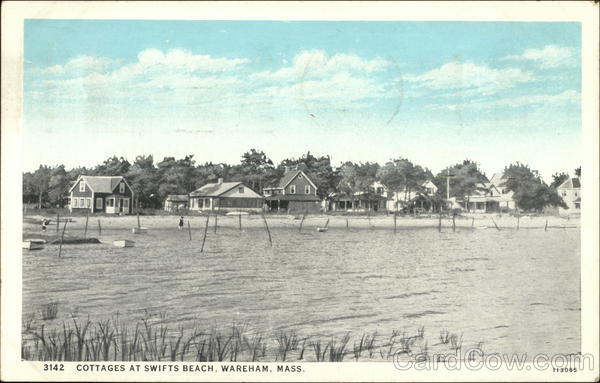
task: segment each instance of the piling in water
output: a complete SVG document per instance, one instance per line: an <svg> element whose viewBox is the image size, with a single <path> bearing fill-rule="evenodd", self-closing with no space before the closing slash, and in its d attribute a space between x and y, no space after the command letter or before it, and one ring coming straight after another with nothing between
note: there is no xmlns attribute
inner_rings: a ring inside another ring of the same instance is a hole
<svg viewBox="0 0 600 383"><path fill-rule="evenodd" d="M270 232L265 215L263 212L262 216L266 230L267 231L269 240L270 246L272 246L272 240Z"/></svg>
<svg viewBox="0 0 600 383"><path fill-rule="evenodd" d="M395 211L394 213L394 234L398 233L397 232L397 216Z"/></svg>
<svg viewBox="0 0 600 383"><path fill-rule="evenodd" d="M137 213L137 225L139 229L141 227L140 222L139 210Z"/></svg>
<svg viewBox="0 0 600 383"><path fill-rule="evenodd" d="M439 217L438 228L438 232L441 232L442 224L442 216L440 212Z"/></svg>
<svg viewBox="0 0 600 383"><path fill-rule="evenodd" d="M58 212L57 211L56 226L56 232L58 235L59 231L59 218L60 216Z"/></svg>
<svg viewBox="0 0 600 383"><path fill-rule="evenodd" d="M214 231L215 235L217 233L218 223L218 215L215 211L215 216Z"/></svg>
<svg viewBox="0 0 600 383"><path fill-rule="evenodd" d="M346 219L346 226L347 232L349 229L349 222L347 218Z"/></svg>
<svg viewBox="0 0 600 383"><path fill-rule="evenodd" d="M517 225L516 229L517 231L519 230L520 222L520 214L518 214L517 217Z"/></svg>
<svg viewBox="0 0 600 383"><path fill-rule="evenodd" d="M299 232L303 231L302 230L303 223L305 219L306 215L306 212L305 212L302 217L299 228Z"/></svg>
<svg viewBox="0 0 600 383"><path fill-rule="evenodd" d="M472 222L471 227L472 231L474 228L474 218L472 218Z"/></svg>
<svg viewBox="0 0 600 383"><path fill-rule="evenodd" d="M209 224L210 214L210 210L207 216L204 233L202 244L200 252L202 253L204 248L206 238Z"/></svg>
<svg viewBox="0 0 600 383"><path fill-rule="evenodd" d="M86 219L84 233L84 238L86 238L87 234L88 224L89 218L89 214L90 213L86 214Z"/></svg>
<svg viewBox="0 0 600 383"><path fill-rule="evenodd" d="M326 223L324 227L327 228L330 220L328 217Z"/></svg>
<svg viewBox="0 0 600 383"><path fill-rule="evenodd" d="M453 231L454 233L456 228L455 219L456 215L454 214L453 213L452 222Z"/></svg>
<svg viewBox="0 0 600 383"><path fill-rule="evenodd" d="M242 217L241 210L239 211L238 220L239 226L239 230L242 231Z"/></svg>
<svg viewBox="0 0 600 383"><path fill-rule="evenodd" d="M492 219L494 225L497 230L501 230L500 229L493 218L492 216L491 220Z"/></svg>
<svg viewBox="0 0 600 383"><path fill-rule="evenodd" d="M545 226L544 230L547 231L548 225L548 220L546 220L545 225Z"/></svg>
<svg viewBox="0 0 600 383"><path fill-rule="evenodd" d="M99 238L101 236L101 232L102 232L100 220L97 221L98 225L98 234Z"/></svg>
<svg viewBox="0 0 600 383"><path fill-rule="evenodd" d="M69 220L65 220L65 221L62 232L59 246L59 250L58 257L61 257L62 247L65 232L68 221Z"/></svg>
<svg viewBox="0 0 600 383"><path fill-rule="evenodd" d="M189 238L190 242L192 239L191 228L189 220L188 220L187 224L188 228Z"/></svg>

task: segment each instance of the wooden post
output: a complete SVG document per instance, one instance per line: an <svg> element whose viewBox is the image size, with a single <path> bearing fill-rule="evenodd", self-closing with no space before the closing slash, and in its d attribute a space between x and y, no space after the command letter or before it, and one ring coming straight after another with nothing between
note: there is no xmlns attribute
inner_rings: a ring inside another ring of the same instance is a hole
<svg viewBox="0 0 600 383"><path fill-rule="evenodd" d="M546 220L545 225L545 229L544 227L545 231L547 231L548 225L548 220Z"/></svg>
<svg viewBox="0 0 600 383"><path fill-rule="evenodd" d="M60 218L59 212L57 212L56 227L56 232L58 235L59 231L59 216Z"/></svg>
<svg viewBox="0 0 600 383"><path fill-rule="evenodd" d="M59 246L59 250L58 257L61 257L62 247L65 232L68 221L69 220L65 220L65 222L63 228L61 237Z"/></svg>
<svg viewBox="0 0 600 383"><path fill-rule="evenodd" d="M330 220L328 217L326 223L324 227L327 228Z"/></svg>
<svg viewBox="0 0 600 383"><path fill-rule="evenodd" d="M202 244L200 252L202 253L204 248L206 238L209 224L210 214L210 210L209 212L206 221L204 233Z"/></svg>
<svg viewBox="0 0 600 383"><path fill-rule="evenodd" d="M189 239L191 242L192 238L191 229L190 223L188 218L188 227Z"/></svg>
<svg viewBox="0 0 600 383"><path fill-rule="evenodd" d="M517 231L519 230L520 222L520 214L518 214L517 217Z"/></svg>
<svg viewBox="0 0 600 383"><path fill-rule="evenodd" d="M263 213L262 216L268 235L270 246L272 246L272 240L270 232L265 215Z"/></svg>
<svg viewBox="0 0 600 383"><path fill-rule="evenodd" d="M86 220L84 232L84 238L86 238L87 234L88 224L89 218L89 214L90 213L86 214Z"/></svg>
<svg viewBox="0 0 600 383"><path fill-rule="evenodd" d="M242 220L241 209L239 212L238 219L239 217L238 221L239 225L239 230L242 231Z"/></svg>
<svg viewBox="0 0 600 383"><path fill-rule="evenodd" d="M305 219L306 215L306 212L304 212L304 213L301 220L299 228L299 232L303 231L302 230L303 223Z"/></svg>
<svg viewBox="0 0 600 383"><path fill-rule="evenodd" d="M453 232L455 232L456 227L455 220L456 214L453 214L452 221Z"/></svg>
<svg viewBox="0 0 600 383"><path fill-rule="evenodd" d="M472 219L471 229L474 230L474 216Z"/></svg>
<svg viewBox="0 0 600 383"><path fill-rule="evenodd" d="M214 231L215 235L217 233L218 221L218 215L215 211L215 218Z"/></svg>
<svg viewBox="0 0 600 383"><path fill-rule="evenodd" d="M346 219L346 226L347 232L349 229L349 222L347 218Z"/></svg>
<svg viewBox="0 0 600 383"><path fill-rule="evenodd" d="M500 230L500 229L493 218L494 217L491 218L493 222L496 229L499 230Z"/></svg>
<svg viewBox="0 0 600 383"><path fill-rule="evenodd" d="M140 225L140 220L139 211L137 211L137 224L138 228L142 227Z"/></svg>
<svg viewBox="0 0 600 383"><path fill-rule="evenodd" d="M397 232L397 219L396 212L394 212L394 234L398 233Z"/></svg>
<svg viewBox="0 0 600 383"><path fill-rule="evenodd" d="M99 218L97 222L98 224L98 235L100 238L101 234L101 224Z"/></svg>
<svg viewBox="0 0 600 383"><path fill-rule="evenodd" d="M439 217L438 228L438 232L441 232L442 224L442 215L440 211Z"/></svg>

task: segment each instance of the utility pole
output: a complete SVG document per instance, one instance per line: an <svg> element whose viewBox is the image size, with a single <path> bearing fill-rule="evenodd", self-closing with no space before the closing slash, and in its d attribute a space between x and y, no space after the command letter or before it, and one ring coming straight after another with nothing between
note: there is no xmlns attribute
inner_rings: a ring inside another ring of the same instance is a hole
<svg viewBox="0 0 600 383"><path fill-rule="evenodd" d="M450 181L449 183L450 177L450 170L448 167L447 172L447 200L451 199L450 198Z"/></svg>

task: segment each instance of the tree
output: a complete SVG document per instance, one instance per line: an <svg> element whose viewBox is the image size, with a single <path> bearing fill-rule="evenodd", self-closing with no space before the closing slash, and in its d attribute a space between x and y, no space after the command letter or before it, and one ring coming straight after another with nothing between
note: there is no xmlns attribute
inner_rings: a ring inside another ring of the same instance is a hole
<svg viewBox="0 0 600 383"><path fill-rule="evenodd" d="M413 164L410 160L401 157L390 161L378 170L377 177L388 190L396 195L398 200L401 195L403 202L406 205L410 196L413 191L418 192L422 191L422 185L427 179L432 178L431 172L418 165ZM398 209L398 201L396 203L396 212Z"/></svg>
<svg viewBox="0 0 600 383"><path fill-rule="evenodd" d="M577 177L581 177L581 166L575 169L575 173Z"/></svg>
<svg viewBox="0 0 600 383"><path fill-rule="evenodd" d="M569 175L566 173L562 172L560 173L556 173L552 175L553 179L552 184L551 182L550 187L555 188L556 188L562 184L564 182L569 179Z"/></svg>
<svg viewBox="0 0 600 383"><path fill-rule="evenodd" d="M545 184L541 179L537 171L530 169L528 165L517 162L506 167L504 171L504 177L506 180L503 185L509 190L513 192L513 198L516 202L519 208L526 211L542 211L545 206L559 206L564 208L568 208L555 189Z"/></svg>
<svg viewBox="0 0 600 383"><path fill-rule="evenodd" d="M471 195L475 194L476 191L483 191L484 189L482 185L489 180L479 168L479 164L471 160L467 159L462 162L448 167L437 174L433 181L437 188L440 195L445 197L447 194L447 178L450 173L450 191L449 196L465 200L468 210Z"/></svg>
<svg viewBox="0 0 600 383"><path fill-rule="evenodd" d="M278 166L276 170L274 179L280 179L283 175L285 171L285 167L292 168L296 168L305 172L315 184L317 187L317 194L322 198L326 197L332 192L336 191L339 183L339 176L334 170L331 165L330 156L321 156L317 157L308 152L300 158L296 159L284 159Z"/></svg>
<svg viewBox="0 0 600 383"><path fill-rule="evenodd" d="M51 169L50 175L48 195L49 201L52 205L56 205L63 206L63 198L66 192L69 190L70 180L63 164Z"/></svg>
<svg viewBox="0 0 600 383"><path fill-rule="evenodd" d="M47 193L49 189L49 185L51 176L51 168L45 165L41 165L32 175L31 180L31 186L33 190L37 196L38 208L42 208L42 204L44 197L47 197Z"/></svg>
<svg viewBox="0 0 600 383"><path fill-rule="evenodd" d="M161 203L158 191L157 174L157 170L154 164L153 157L152 155L141 155L136 157L136 159L125 176L135 193L138 202L138 206L143 207L160 207Z"/></svg>
<svg viewBox="0 0 600 383"><path fill-rule="evenodd" d="M177 160L173 157L165 157L157 166L158 193L162 201L170 194L187 194L194 190L196 184L195 180L196 172L195 163L193 159L193 155L186 155L183 159Z"/></svg>
<svg viewBox="0 0 600 383"><path fill-rule="evenodd" d="M242 180L251 186L251 188L261 193L263 188L263 181L267 181L267 183L275 177L275 168L272 161L268 158L264 152L251 149L250 151L243 154L241 161L241 166Z"/></svg>
<svg viewBox="0 0 600 383"><path fill-rule="evenodd" d="M112 156L104 161L103 164L96 166L92 171L90 175L101 176L125 176L129 170L131 165L127 160L123 157Z"/></svg>

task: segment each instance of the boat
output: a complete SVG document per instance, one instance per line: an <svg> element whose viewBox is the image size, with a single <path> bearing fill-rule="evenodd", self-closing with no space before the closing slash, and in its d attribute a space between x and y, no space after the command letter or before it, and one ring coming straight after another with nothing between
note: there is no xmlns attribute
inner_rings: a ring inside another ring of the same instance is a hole
<svg viewBox="0 0 600 383"><path fill-rule="evenodd" d="M245 215L249 215L248 212L237 212L233 211L235 212L230 212L226 213L226 216L232 216Z"/></svg>
<svg viewBox="0 0 600 383"><path fill-rule="evenodd" d="M136 227L132 228L132 233L135 234L143 234L147 233L147 228L143 227Z"/></svg>
<svg viewBox="0 0 600 383"><path fill-rule="evenodd" d="M131 240L116 240L112 242L114 246L123 248L128 247L134 247L135 242Z"/></svg>
<svg viewBox="0 0 600 383"><path fill-rule="evenodd" d="M326 227L317 227L317 231L320 232L327 232L328 230L328 228Z"/></svg>
<svg viewBox="0 0 600 383"><path fill-rule="evenodd" d="M44 248L44 243L38 242L34 240L26 240L24 241L23 242L23 249L32 250L39 250Z"/></svg>

